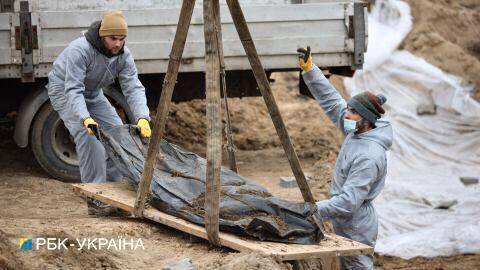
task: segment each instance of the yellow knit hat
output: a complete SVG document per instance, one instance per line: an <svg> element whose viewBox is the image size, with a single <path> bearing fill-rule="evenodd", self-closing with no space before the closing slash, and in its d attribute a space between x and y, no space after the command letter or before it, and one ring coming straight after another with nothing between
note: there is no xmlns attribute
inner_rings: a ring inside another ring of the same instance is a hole
<svg viewBox="0 0 480 270"><path fill-rule="evenodd" d="M128 27L122 12L118 10L112 10L104 13L99 31L99 37L112 36L119 36L123 35L126 36L128 32Z"/></svg>

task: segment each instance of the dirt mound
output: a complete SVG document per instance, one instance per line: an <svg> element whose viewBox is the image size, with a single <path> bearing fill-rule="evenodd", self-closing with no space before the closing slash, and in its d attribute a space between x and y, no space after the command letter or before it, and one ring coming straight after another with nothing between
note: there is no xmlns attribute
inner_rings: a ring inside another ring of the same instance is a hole
<svg viewBox="0 0 480 270"><path fill-rule="evenodd" d="M250 253L246 254L238 254L234 253L218 259L207 264L198 267L201 270L213 269L224 270L285 270L291 270L292 268L290 264L284 263L273 258L268 256L257 254Z"/></svg>
<svg viewBox="0 0 480 270"><path fill-rule="evenodd" d="M375 269L380 270L407 270L409 269L426 270L434 269L451 270L480 269L480 254L463 254L465 255L460 255L445 257L439 257L429 258L419 257L408 260L405 260L397 257L378 255L375 256Z"/></svg>
<svg viewBox="0 0 480 270"><path fill-rule="evenodd" d="M20 252L18 248L14 244L10 242L6 234L0 229L0 269L13 270L18 270L27 269L22 261L17 259Z"/></svg>
<svg viewBox="0 0 480 270"><path fill-rule="evenodd" d="M456 1L446 0L425 0L421 1L407 0L410 5L414 22L412 31L403 42L402 48L422 57L429 62L445 71L461 77L473 83L476 89L475 99L480 100L480 77L477 75L480 74L480 1L476 0L460 0Z"/></svg>
<svg viewBox="0 0 480 270"><path fill-rule="evenodd" d="M328 192L334 164L341 144L344 137L328 118L315 100L299 94L298 89L298 73L274 73L272 77L276 80L272 85L272 90L293 143L299 157L303 159L312 159L316 162L312 169L311 176L313 180L311 184L312 191L317 198L328 198ZM281 144L262 97L248 97L243 99L235 98L229 99L229 106L236 149L243 150L261 150L275 148L281 148ZM206 123L205 108L206 104L204 100L194 100L187 102L173 104L166 128L166 137L169 141L180 145L203 156L206 149ZM331 76L330 81L347 100L349 98L343 85L343 78L339 76ZM226 144L225 136L222 143Z"/></svg>
<svg viewBox="0 0 480 270"><path fill-rule="evenodd" d="M331 183L334 166L337 156L337 152L333 153L330 153L320 160L316 162L313 166L311 170L311 176L313 180L310 185L313 193L317 199L326 199L330 197L329 195L330 183Z"/></svg>
<svg viewBox="0 0 480 270"><path fill-rule="evenodd" d="M272 76L277 81L272 84L272 89L281 112L283 118L296 149L300 157L305 158L330 159L331 154L335 156L343 139L341 134L330 121L315 101L298 93L298 73L279 73ZM280 142L262 97L249 97L240 99L236 98L229 99L229 107L236 148L243 150L258 150L281 146ZM173 104L166 128L166 139L200 154L205 152L206 138L205 100L195 100L176 104ZM333 80L340 90L344 92L339 77ZM226 140L224 136L224 145Z"/></svg>
<svg viewBox="0 0 480 270"><path fill-rule="evenodd" d="M166 139L171 142L182 146L188 149L196 152L205 149L206 141L206 107L204 100L194 100L188 102L174 103L172 104L166 126Z"/></svg>

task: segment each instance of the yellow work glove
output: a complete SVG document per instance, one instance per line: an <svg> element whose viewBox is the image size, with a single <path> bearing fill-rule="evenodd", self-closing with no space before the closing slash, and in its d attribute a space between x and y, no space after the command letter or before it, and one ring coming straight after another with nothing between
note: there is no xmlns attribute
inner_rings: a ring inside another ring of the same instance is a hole
<svg viewBox="0 0 480 270"><path fill-rule="evenodd" d="M301 68L304 72L307 72L311 70L313 66L313 62L311 52L310 46L307 46L307 49L303 48L301 48L297 49L299 59L299 63Z"/></svg>
<svg viewBox="0 0 480 270"><path fill-rule="evenodd" d="M142 138L150 138L151 136L151 130L150 125L147 119L142 118L138 120L137 125L140 129L140 134Z"/></svg>
<svg viewBox="0 0 480 270"><path fill-rule="evenodd" d="M98 127L98 125L91 117L87 117L89 118L86 118L83 122L84 127L86 128L89 135L95 135L93 130L91 126L89 125L93 125L97 127Z"/></svg>

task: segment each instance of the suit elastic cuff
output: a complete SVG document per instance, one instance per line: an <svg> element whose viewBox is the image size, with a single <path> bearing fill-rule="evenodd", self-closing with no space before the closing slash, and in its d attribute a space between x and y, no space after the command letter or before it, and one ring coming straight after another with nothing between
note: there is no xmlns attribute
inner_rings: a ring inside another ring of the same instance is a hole
<svg viewBox="0 0 480 270"><path fill-rule="evenodd" d="M150 116L140 116L135 118L135 122L138 123L139 120L142 119L146 119L149 123L151 120Z"/></svg>
<svg viewBox="0 0 480 270"><path fill-rule="evenodd" d="M80 119L82 126L83 126L86 119L91 118L93 118L89 115L87 115L80 118Z"/></svg>

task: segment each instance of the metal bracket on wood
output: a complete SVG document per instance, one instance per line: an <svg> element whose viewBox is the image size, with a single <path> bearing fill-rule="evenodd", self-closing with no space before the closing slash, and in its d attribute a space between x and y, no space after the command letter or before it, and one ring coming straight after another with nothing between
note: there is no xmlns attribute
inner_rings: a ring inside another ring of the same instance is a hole
<svg viewBox="0 0 480 270"><path fill-rule="evenodd" d="M365 3L356 2L354 5L353 28L354 47L353 62L355 68L361 69L363 65L364 61L364 54L366 50L366 37L365 32L366 34L365 21Z"/></svg>
<svg viewBox="0 0 480 270"><path fill-rule="evenodd" d="M29 10L29 1L20 1L20 26L15 28L16 40L16 48L21 50L22 63L21 64L21 82L35 82L34 74L33 51L36 47L38 50L38 42L36 36L36 30L33 29L32 24L31 14ZM34 40L37 41L35 45Z"/></svg>

